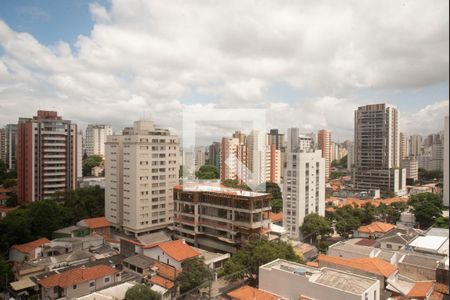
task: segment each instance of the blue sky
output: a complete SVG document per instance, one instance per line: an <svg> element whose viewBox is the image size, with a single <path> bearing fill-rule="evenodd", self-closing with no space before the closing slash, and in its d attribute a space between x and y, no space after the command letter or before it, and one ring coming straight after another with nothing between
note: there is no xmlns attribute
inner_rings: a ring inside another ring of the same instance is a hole
<svg viewBox="0 0 450 300"><path fill-rule="evenodd" d="M0 80L4 69L6 76L0 84L0 124L12 122L20 115L31 115L38 107L57 109L81 124L107 122L119 127L129 124L145 110L158 122L179 128L180 112L184 106L263 107L269 109L270 125L284 129L293 126L316 129L323 127L335 127L337 137L348 138L352 133L351 111L360 104L386 102L396 105L405 115L405 131L425 133L442 127L425 120L410 120L419 116L430 116L430 120L442 118L442 107L448 108L449 90L448 67L448 3L441 1L422 3L408 0L399 4L387 0L380 4L346 2L336 3L332 7L318 3L300 2L286 5L271 1L257 7L251 1L233 0L213 4L191 1L121 0L1 0L0 5ZM103 107L95 116L84 113L93 106ZM38 44L19 36L19 31L34 36ZM101 24L92 35L95 24ZM68 43L60 47L60 40ZM314 118L304 116L315 113Z"/></svg>

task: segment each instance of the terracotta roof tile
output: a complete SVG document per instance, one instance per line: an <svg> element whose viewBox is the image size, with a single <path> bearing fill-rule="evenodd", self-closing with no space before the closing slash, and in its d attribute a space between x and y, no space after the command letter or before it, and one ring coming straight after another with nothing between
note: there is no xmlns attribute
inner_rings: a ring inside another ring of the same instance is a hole
<svg viewBox="0 0 450 300"><path fill-rule="evenodd" d="M29 254L37 248L45 244L50 243L50 241L46 238L40 238L40 239L27 243L19 245L14 245L13 244L12 249L16 249L21 252Z"/></svg>
<svg viewBox="0 0 450 300"><path fill-rule="evenodd" d="M110 227L111 225L111 223L104 217L96 217L98 218L93 218L85 219L83 220L90 229L95 229L99 228Z"/></svg>
<svg viewBox="0 0 450 300"><path fill-rule="evenodd" d="M174 282L172 281L159 276L154 276L148 280L150 283L158 285L167 289L170 289L174 287Z"/></svg>
<svg viewBox="0 0 450 300"><path fill-rule="evenodd" d="M310 267L313 267L318 268L319 266L318 262L307 262L306 265Z"/></svg>
<svg viewBox="0 0 450 300"><path fill-rule="evenodd" d="M358 229L359 232L366 233L385 233L395 228L395 225L390 224L388 223L378 222L374 222L368 225L362 226L361 225Z"/></svg>
<svg viewBox="0 0 450 300"><path fill-rule="evenodd" d="M435 286L435 291L436 291L440 293L447 294L448 296L449 292L449 286L445 284L441 283L436 283Z"/></svg>
<svg viewBox="0 0 450 300"><path fill-rule="evenodd" d="M185 243L185 241L181 240L173 240L175 241L170 241L161 243L157 246L161 248L162 252L163 251L168 255L174 259L180 262L190 258L196 257L200 255L201 254L192 248L192 247Z"/></svg>
<svg viewBox="0 0 450 300"><path fill-rule="evenodd" d="M347 267L352 269L365 271L374 274L383 276L388 277L392 274L397 271L397 268L393 265L381 259L377 258L359 258L345 259L337 257L330 256L324 255L320 255L318 259L320 266L322 261L323 262L337 265Z"/></svg>
<svg viewBox="0 0 450 300"><path fill-rule="evenodd" d="M240 300L276 300L281 298L273 294L251 287L247 285L245 285L231 292L227 293L227 295L233 299Z"/></svg>
<svg viewBox="0 0 450 300"><path fill-rule="evenodd" d="M97 266L86 268L83 267L74 269L61 273L52 275L46 278L38 280L38 283L45 288L49 288L57 286L63 288L80 283L101 278L105 276L114 274L119 271L116 269L106 265L97 265Z"/></svg>
<svg viewBox="0 0 450 300"><path fill-rule="evenodd" d="M423 282L416 282L414 286L409 292L407 296L410 297L418 297L422 298L427 296L432 291L433 287L433 282L429 281L425 281Z"/></svg>
<svg viewBox="0 0 450 300"><path fill-rule="evenodd" d="M270 218L272 222L278 222L283 220L283 214L282 212L278 213L274 213L270 212Z"/></svg>
<svg viewBox="0 0 450 300"><path fill-rule="evenodd" d="M440 293L441 292L434 291L431 296L430 299L431 300L443 300L444 298L444 294Z"/></svg>

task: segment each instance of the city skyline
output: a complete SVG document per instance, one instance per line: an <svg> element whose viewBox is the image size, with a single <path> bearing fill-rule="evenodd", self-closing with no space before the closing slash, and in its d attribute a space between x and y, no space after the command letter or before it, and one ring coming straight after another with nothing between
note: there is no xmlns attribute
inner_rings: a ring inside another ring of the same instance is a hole
<svg viewBox="0 0 450 300"><path fill-rule="evenodd" d="M401 131L407 134L426 134L443 130L441 120L448 109L448 54L448 30L448 3L440 0L425 4L410 1L399 3L386 2L376 7L369 3L345 3L330 8L326 5L303 2L287 7L278 2L266 2L255 8L250 3L226 2L218 9L191 0L180 7L175 3L158 4L150 1L82 1L76 3L5 1L0 12L0 77L2 81L0 92L0 124L16 123L18 117L30 115L39 109L55 110L84 128L91 123L111 123L116 131L145 116L159 125L180 131L182 111L186 108L267 108L267 128L277 128L284 132L290 127L298 127L303 132L315 132L322 128L331 130L336 141L343 141L352 137L353 112L356 107L374 103L389 103L397 106L400 112ZM376 17L382 8L389 14L385 24ZM194 18L198 10L214 17ZM229 130L218 125L220 136L227 134ZM218 131L214 125L205 132ZM268 17L271 22L261 22ZM301 26L306 22L312 26Z"/></svg>

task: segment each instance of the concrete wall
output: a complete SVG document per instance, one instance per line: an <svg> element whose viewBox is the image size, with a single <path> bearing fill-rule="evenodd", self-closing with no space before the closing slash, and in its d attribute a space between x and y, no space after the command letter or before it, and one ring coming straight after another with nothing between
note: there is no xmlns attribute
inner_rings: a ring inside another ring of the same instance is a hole
<svg viewBox="0 0 450 300"><path fill-rule="evenodd" d="M175 260L171 257L162 251L162 249L158 247L153 247L155 248L147 249L143 249L143 254L158 261L168 264L174 267L179 270L181 270L182 269L181 262Z"/></svg>

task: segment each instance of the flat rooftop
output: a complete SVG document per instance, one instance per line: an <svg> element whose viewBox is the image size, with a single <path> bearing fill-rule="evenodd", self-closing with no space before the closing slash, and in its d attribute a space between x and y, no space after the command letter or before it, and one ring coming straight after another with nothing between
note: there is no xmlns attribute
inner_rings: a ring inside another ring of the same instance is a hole
<svg viewBox="0 0 450 300"><path fill-rule="evenodd" d="M217 183L184 183L183 185L179 185L175 187L175 189L192 192L210 192L224 194L239 196L250 197L258 197L267 195L271 195L267 193L255 192L242 190L240 189L227 187Z"/></svg>
<svg viewBox="0 0 450 300"><path fill-rule="evenodd" d="M294 274L298 276L306 276L310 282L357 295L360 295L368 289L378 282L378 280L338 270L327 268L317 269L319 268L314 268L304 265L279 259L260 267L267 270L275 269Z"/></svg>
<svg viewBox="0 0 450 300"><path fill-rule="evenodd" d="M448 254L448 237L442 236L432 236L426 235L428 236L420 236L415 239L411 242L410 241L409 246L414 247L421 250L425 250L442 253L444 254Z"/></svg>

